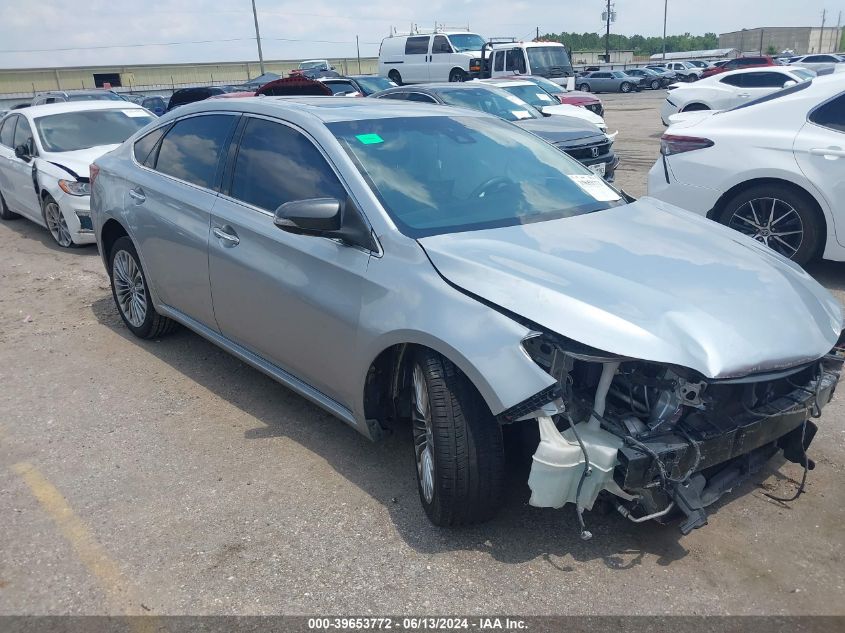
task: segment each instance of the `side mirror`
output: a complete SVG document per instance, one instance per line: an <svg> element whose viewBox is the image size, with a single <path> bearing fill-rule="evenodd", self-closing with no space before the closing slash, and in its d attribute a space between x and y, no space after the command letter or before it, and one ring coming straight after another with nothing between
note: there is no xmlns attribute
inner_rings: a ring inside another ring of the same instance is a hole
<svg viewBox="0 0 845 633"><path fill-rule="evenodd" d="M356 209L353 201L348 197L344 202L331 198L316 198L289 202L282 205L276 210L274 217L274 225L287 232L303 235L319 236L338 239L346 244L377 252L379 248L370 228L360 212Z"/></svg>
<svg viewBox="0 0 845 633"><path fill-rule="evenodd" d="M29 148L27 144L22 144L15 147L14 152L16 157L26 162L30 161L32 157Z"/></svg>
<svg viewBox="0 0 845 633"><path fill-rule="evenodd" d="M783 87L784 88L789 88L789 87L797 85L797 82L793 80L788 80L784 82Z"/></svg>
<svg viewBox="0 0 845 633"><path fill-rule="evenodd" d="M322 235L340 230L342 223L341 204L339 200L331 198L316 198L287 202L280 206L276 211L274 217L274 224L283 230L293 233L309 235Z"/></svg>

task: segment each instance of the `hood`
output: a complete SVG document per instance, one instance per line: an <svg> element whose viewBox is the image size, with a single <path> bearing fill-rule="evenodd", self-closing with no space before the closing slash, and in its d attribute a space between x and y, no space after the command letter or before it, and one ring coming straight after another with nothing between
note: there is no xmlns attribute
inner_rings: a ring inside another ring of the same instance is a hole
<svg viewBox="0 0 845 633"><path fill-rule="evenodd" d="M542 111L553 116L565 116L577 118L588 122L594 125L599 126L604 123L603 118L587 109L570 104L560 104L556 105L550 105L542 107Z"/></svg>
<svg viewBox="0 0 845 633"><path fill-rule="evenodd" d="M64 152L44 152L39 158L44 161L65 167L76 173L78 177L89 178L89 168L90 164L103 155L120 146L116 143L111 145L97 146L80 150ZM61 177L70 176L63 169L64 175Z"/></svg>
<svg viewBox="0 0 845 633"><path fill-rule="evenodd" d="M539 136L552 143L562 143L594 137L603 136L601 131L594 125L582 119L568 116L549 116L536 119L524 119L512 122L516 125Z"/></svg>
<svg viewBox="0 0 845 633"><path fill-rule="evenodd" d="M418 240L443 278L465 291L568 338L603 351L643 360L673 364L691 368L710 378L735 377L797 365L821 357L836 344L843 320L838 302L802 269L747 237L704 218L648 197L634 203L570 218L492 229L426 237Z"/></svg>

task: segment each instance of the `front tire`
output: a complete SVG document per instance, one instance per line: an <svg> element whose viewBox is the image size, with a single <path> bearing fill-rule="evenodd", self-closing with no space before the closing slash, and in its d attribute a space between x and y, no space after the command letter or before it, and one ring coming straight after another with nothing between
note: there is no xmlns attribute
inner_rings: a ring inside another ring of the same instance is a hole
<svg viewBox="0 0 845 633"><path fill-rule="evenodd" d="M652 90L656 90L660 88L661 82L658 80L655 80L651 81L650 86Z"/></svg>
<svg viewBox="0 0 845 633"><path fill-rule="evenodd" d="M61 209L57 202L48 195L43 199L42 206L43 215L47 228L57 245L63 248L71 248L75 246L68 225Z"/></svg>
<svg viewBox="0 0 845 633"><path fill-rule="evenodd" d="M410 406L419 497L425 511L432 523L439 526L456 526L488 520L495 514L501 503L504 475L504 457L501 428L476 389L465 375L446 358L430 350L422 350L413 356L409 374Z"/></svg>
<svg viewBox="0 0 845 633"><path fill-rule="evenodd" d="M620 91L623 93L630 93L633 87L629 82L623 82L620 86Z"/></svg>
<svg viewBox="0 0 845 633"><path fill-rule="evenodd" d="M113 296L114 300L122 319L127 327L134 335L144 339L158 338L174 331L179 326L176 322L159 314L154 308L146 279L135 246L129 237L120 237L113 245L109 258L109 271Z"/></svg>
<svg viewBox="0 0 845 633"><path fill-rule="evenodd" d="M800 265L804 265L817 254L823 239L823 226L817 204L807 193L786 185L771 184L753 186L741 191L726 202L718 219L723 224L753 238Z"/></svg>

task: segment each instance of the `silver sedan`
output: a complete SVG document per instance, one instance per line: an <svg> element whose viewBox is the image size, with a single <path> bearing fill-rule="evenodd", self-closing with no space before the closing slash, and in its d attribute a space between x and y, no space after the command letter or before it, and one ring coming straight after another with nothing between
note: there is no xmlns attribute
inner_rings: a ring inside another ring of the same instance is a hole
<svg viewBox="0 0 845 633"><path fill-rule="evenodd" d="M553 146L509 123L478 111L389 100L267 97L192 104L165 115L91 166L92 210L96 236L120 315L129 331L142 338L159 338L181 323L327 410L374 441L390 431L408 432L421 502L432 523L449 526L488 519L500 504L505 483L503 426L522 427L538 435L530 476L531 504L545 508L574 504L584 538L583 515L600 494L610 497L621 514L638 522L678 511L684 533L707 522L705 508L776 451L805 464L815 416L830 398L841 364L835 349L843 322L838 303L804 272L750 238L652 199L633 202Z"/></svg>

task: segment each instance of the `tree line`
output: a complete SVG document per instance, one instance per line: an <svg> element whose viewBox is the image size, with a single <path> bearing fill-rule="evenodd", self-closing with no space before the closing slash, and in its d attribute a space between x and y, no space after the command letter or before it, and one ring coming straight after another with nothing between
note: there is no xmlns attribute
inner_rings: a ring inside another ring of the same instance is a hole
<svg viewBox="0 0 845 633"><path fill-rule="evenodd" d="M628 36L610 33L610 50L633 50L635 56L643 56L663 52L663 37L646 37L639 35ZM561 42L574 51L603 51L605 47L605 34L593 33L546 33L540 39L544 40ZM693 35L689 33L681 35L666 36L666 52L681 52L697 50L706 50L718 48L718 35L714 33L706 33L702 35Z"/></svg>

